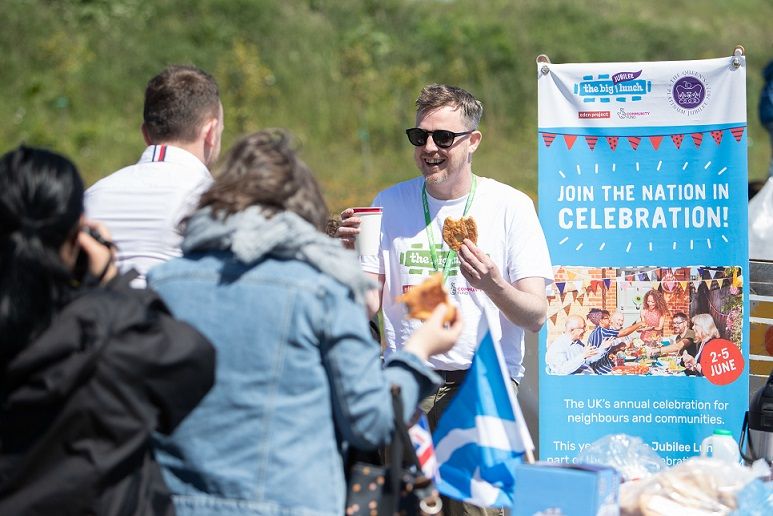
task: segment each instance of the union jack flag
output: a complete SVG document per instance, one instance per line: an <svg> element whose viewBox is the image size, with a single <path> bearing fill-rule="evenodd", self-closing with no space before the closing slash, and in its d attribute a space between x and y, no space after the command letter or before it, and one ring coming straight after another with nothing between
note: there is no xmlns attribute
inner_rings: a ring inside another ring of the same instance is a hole
<svg viewBox="0 0 773 516"><path fill-rule="evenodd" d="M422 469L423 474L428 478L433 479L437 472L437 461L435 455L432 438L427 419L424 413L421 413L417 422L412 426L408 430L414 449Z"/></svg>

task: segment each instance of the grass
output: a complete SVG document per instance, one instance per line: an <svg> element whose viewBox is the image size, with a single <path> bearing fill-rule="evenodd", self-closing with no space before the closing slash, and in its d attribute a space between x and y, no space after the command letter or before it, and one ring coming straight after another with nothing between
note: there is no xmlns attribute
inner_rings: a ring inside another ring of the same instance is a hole
<svg viewBox="0 0 773 516"><path fill-rule="evenodd" d="M510 184L536 197L536 54L547 53L553 62L596 62L695 59L729 55L737 43L746 45L748 60L749 177L754 180L766 176L770 153L768 140L756 117L757 99L762 83L759 71L773 55L768 19L773 19L773 4L767 0L730 1L706 0L699 4L669 0L644 2L544 0L421 0L159 0L149 4L140 0L5 0L0 6L6 27L0 34L3 62L0 89L0 137L8 149L22 142L51 147L73 157L89 183L137 159L144 146L139 132L145 81L169 63L191 63L212 72L220 82L226 114L225 149L241 135L263 127L288 127L302 140L304 157L318 174L332 210L369 203L380 188L415 175L412 152L402 130L413 123L413 101L421 86L430 82L446 82L468 88L484 101L483 142L475 157L474 171Z"/></svg>

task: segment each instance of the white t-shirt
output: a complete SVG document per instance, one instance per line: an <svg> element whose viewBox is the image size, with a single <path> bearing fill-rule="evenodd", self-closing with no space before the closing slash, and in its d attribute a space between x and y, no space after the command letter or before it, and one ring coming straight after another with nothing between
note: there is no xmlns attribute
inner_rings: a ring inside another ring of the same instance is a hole
<svg viewBox="0 0 773 516"><path fill-rule="evenodd" d="M142 276L131 285L138 288L144 286L144 276L150 268L181 255L180 247L182 240L180 221L190 214L197 204L200 196L212 183L212 177L206 166L194 155L180 148L167 145L150 145L143 153L138 163L124 168L100 180L86 191L84 202L87 217L105 223L117 247L117 264L122 273L134 267Z"/></svg>
<svg viewBox="0 0 773 516"><path fill-rule="evenodd" d="M366 272L386 275L382 302L387 355L400 347L421 323L407 318L405 304L396 302L395 298L412 286L418 285L434 272L430 254L421 194L424 178L419 177L400 183L379 193L372 204L383 208L380 255L360 258L362 267ZM512 283L525 277L543 277L548 285L552 281L553 273L546 242L531 199L520 191L492 179L479 177L476 192L468 214L474 218L478 229L478 246L493 259L506 281ZM469 368L476 348L489 327L494 340L499 340L511 377L519 381L523 376L524 330L510 322L483 292L470 286L461 274L456 261L452 266L446 284L452 300L461 311L464 319L464 330L458 342L450 352L430 358L430 364L438 370L456 370ZM435 243L443 248L438 254L441 270L448 248L442 239L442 224L447 215L457 219L462 216L467 197L445 201L435 199L427 195Z"/></svg>

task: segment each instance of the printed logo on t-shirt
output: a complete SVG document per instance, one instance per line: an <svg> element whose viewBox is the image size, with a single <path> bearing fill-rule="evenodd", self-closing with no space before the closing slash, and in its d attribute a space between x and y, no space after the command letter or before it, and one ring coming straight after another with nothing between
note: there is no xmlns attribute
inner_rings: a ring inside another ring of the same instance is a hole
<svg viewBox="0 0 773 516"><path fill-rule="evenodd" d="M428 246L421 243L417 243L411 245L407 251L400 252L399 260L400 264L408 269L407 273L411 275L424 275L428 276L435 272L432 261L432 257ZM450 250L443 250L440 244L435 245L438 262L438 267L442 270L448 257ZM457 276L459 270L458 261L455 254L448 273L449 277Z"/></svg>
<svg viewBox="0 0 773 516"><path fill-rule="evenodd" d="M448 286L449 292L451 296L466 295L470 295L478 289L468 285L457 285L456 281L449 281Z"/></svg>

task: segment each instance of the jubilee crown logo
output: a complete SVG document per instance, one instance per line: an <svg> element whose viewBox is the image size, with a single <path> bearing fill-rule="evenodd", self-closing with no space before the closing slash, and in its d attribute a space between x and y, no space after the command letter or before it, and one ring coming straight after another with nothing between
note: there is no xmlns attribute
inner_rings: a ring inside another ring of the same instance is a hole
<svg viewBox="0 0 773 516"><path fill-rule="evenodd" d="M668 95L669 102L676 111L682 114L693 114L699 112L705 108L710 97L710 90L706 79L699 73L692 71L686 71L672 77Z"/></svg>
<svg viewBox="0 0 773 516"><path fill-rule="evenodd" d="M591 75L583 76L581 81L574 84L574 94L582 98L584 103L634 102L642 100L643 97L651 92L652 86L651 81L641 79L642 70L636 71L622 71L611 74L600 74L595 77Z"/></svg>
<svg viewBox="0 0 773 516"><path fill-rule="evenodd" d="M680 79L674 87L674 97L677 104L686 109L691 109L699 106L702 102L705 96L704 88L701 82L691 77L686 77L681 79Z"/></svg>

